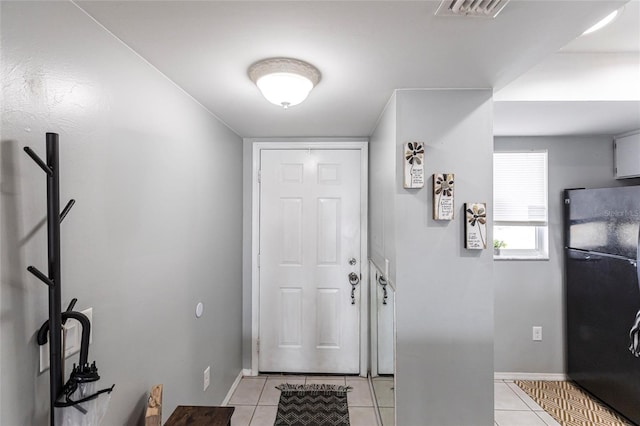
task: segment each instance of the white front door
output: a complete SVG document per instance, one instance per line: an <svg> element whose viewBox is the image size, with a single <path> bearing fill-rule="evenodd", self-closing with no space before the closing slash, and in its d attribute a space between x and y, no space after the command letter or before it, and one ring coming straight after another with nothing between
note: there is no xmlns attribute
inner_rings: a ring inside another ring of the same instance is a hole
<svg viewBox="0 0 640 426"><path fill-rule="evenodd" d="M302 150L261 150L260 162L259 327L259 370L265 372L293 372L353 374L359 372L360 328L360 283L353 292L348 275L353 272L360 279L361 267L361 210L361 163L360 150L350 149L340 150L306 149Z"/></svg>

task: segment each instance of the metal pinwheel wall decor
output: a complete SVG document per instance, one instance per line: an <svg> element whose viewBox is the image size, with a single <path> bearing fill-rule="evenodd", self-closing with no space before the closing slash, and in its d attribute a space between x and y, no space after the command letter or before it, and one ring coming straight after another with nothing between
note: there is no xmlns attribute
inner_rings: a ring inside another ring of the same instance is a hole
<svg viewBox="0 0 640 426"><path fill-rule="evenodd" d="M437 173L433 175L433 220L454 220L454 174L450 173Z"/></svg>
<svg viewBox="0 0 640 426"><path fill-rule="evenodd" d="M424 176L424 144L420 142L409 142L405 144L403 157L404 159L404 188L423 188L425 179Z"/></svg>
<svg viewBox="0 0 640 426"><path fill-rule="evenodd" d="M468 249L482 250L487 248L487 231L486 220L487 216L486 207L486 203L465 203L464 207L465 213L465 248Z"/></svg>

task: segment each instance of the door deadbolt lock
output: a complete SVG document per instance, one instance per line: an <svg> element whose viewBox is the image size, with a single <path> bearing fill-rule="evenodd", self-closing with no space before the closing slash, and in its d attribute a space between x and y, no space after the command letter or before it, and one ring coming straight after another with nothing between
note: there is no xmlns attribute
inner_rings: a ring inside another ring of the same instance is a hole
<svg viewBox="0 0 640 426"><path fill-rule="evenodd" d="M357 262L355 258L350 258L348 261L349 265L353 266L356 265Z"/></svg>

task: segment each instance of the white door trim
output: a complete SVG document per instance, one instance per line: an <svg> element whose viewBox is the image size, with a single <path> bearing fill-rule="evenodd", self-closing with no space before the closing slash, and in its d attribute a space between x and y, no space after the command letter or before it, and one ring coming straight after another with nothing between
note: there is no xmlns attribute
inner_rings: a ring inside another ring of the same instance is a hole
<svg viewBox="0 0 640 426"><path fill-rule="evenodd" d="M341 149L360 150L361 168L361 204L360 208L361 214L360 222L361 226L361 258L360 322L360 376L367 377L369 348L368 339L368 289L364 288L368 282L368 240L367 236L368 228L368 140L359 138L337 139L317 139L298 138L294 139L244 139L253 143L252 156L252 265L251 273L252 303L252 338L251 361L251 375L258 375L259 301L259 271L258 264L260 227L259 223L260 191L258 179L261 151L269 149L318 149L337 150Z"/></svg>
<svg viewBox="0 0 640 426"><path fill-rule="evenodd" d="M372 260L369 260L368 264L369 272L368 290L370 294L370 344L371 364L370 369L372 378L378 376L378 333L377 310L378 303L377 296L377 283L374 277L378 268Z"/></svg>

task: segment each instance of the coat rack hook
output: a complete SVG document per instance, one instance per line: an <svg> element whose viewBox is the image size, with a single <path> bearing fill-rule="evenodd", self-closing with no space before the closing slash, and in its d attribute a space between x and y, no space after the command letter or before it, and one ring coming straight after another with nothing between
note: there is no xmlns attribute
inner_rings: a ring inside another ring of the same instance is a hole
<svg viewBox="0 0 640 426"><path fill-rule="evenodd" d="M34 266L30 266L26 269L38 278L47 285L51 287L54 287L55 285L54 281L53 281L48 277L36 268Z"/></svg>
<svg viewBox="0 0 640 426"><path fill-rule="evenodd" d="M66 310L66 312L71 312L75 306L75 305L77 302L77 298L73 298L70 302Z"/></svg>
<svg viewBox="0 0 640 426"><path fill-rule="evenodd" d="M77 302L77 298L73 298L70 302L65 312L68 313L72 312ZM66 317L64 318L62 318L62 325L65 325L66 323Z"/></svg>
<svg viewBox="0 0 640 426"><path fill-rule="evenodd" d="M62 222L71 209L75 203L75 199L71 199L64 208L62 212L60 214L60 222Z"/></svg>
<svg viewBox="0 0 640 426"><path fill-rule="evenodd" d="M53 170L29 147L24 147L24 151L31 157L33 161L37 163L48 176L51 177L53 176Z"/></svg>

